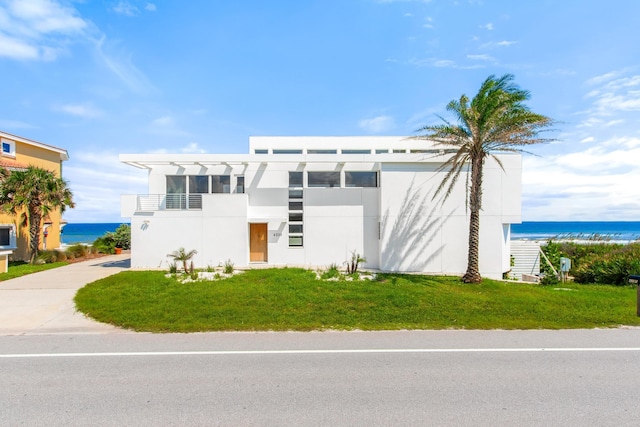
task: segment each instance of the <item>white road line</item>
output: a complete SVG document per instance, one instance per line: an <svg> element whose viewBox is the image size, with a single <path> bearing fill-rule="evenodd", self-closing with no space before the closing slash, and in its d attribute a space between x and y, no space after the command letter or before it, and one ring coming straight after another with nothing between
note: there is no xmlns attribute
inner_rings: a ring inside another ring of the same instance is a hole
<svg viewBox="0 0 640 427"><path fill-rule="evenodd" d="M173 351L151 352L107 352L85 353L37 353L15 354L0 354L0 359L27 358L52 358L75 357L117 357L140 356L216 356L239 355L268 355L343 354L369 354L392 353L475 353L506 352L631 352L640 352L640 347L615 347L613 348L473 348L469 349L463 348L435 349L347 349L271 350L231 350L209 351Z"/></svg>

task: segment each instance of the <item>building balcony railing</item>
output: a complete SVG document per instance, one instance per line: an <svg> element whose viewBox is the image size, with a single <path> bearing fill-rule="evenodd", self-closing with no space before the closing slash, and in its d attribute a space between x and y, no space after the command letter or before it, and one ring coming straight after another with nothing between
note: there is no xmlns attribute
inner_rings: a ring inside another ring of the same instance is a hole
<svg viewBox="0 0 640 427"><path fill-rule="evenodd" d="M202 194L150 194L146 195L138 195L136 210L141 211L177 210L198 210L202 209Z"/></svg>

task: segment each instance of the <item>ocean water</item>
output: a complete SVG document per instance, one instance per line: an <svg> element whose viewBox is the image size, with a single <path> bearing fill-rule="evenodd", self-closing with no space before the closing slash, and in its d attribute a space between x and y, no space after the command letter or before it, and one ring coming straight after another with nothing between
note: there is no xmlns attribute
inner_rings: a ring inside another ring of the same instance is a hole
<svg viewBox="0 0 640 427"><path fill-rule="evenodd" d="M69 223L63 228L63 232L61 236L62 243L66 245L70 245L78 243L91 244L99 237L103 236L107 232L112 232L116 230L121 223Z"/></svg>
<svg viewBox="0 0 640 427"><path fill-rule="evenodd" d="M621 222L607 221L583 222L557 222L527 221L520 224L513 224L511 228L511 236L512 240L526 239L533 240L546 240L552 238L567 238L571 237L580 238L586 238L596 235L615 241L627 242L640 239L640 221L625 221Z"/></svg>
<svg viewBox="0 0 640 427"><path fill-rule="evenodd" d="M640 239L640 221L618 222L601 221L597 222L558 222L526 221L521 224L514 224L511 228L511 235L513 240L525 239L534 240L546 240L551 238L574 237L588 237L596 234L617 241L631 241ZM121 223L69 223L63 228L62 243L67 245L77 243L85 243L90 244L107 232L114 232Z"/></svg>

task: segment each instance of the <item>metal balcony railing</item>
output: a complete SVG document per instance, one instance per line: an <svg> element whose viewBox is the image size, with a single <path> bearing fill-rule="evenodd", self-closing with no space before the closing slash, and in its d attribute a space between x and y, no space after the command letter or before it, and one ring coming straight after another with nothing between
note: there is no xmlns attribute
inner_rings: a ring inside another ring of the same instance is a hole
<svg viewBox="0 0 640 427"><path fill-rule="evenodd" d="M202 194L150 194L148 195L138 195L137 200L137 211L183 210L198 210L202 209Z"/></svg>

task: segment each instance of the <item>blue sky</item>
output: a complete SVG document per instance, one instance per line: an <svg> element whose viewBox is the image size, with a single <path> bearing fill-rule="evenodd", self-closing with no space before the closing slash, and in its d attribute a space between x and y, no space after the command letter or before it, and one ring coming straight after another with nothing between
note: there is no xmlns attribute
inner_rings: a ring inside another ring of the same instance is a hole
<svg viewBox="0 0 640 427"><path fill-rule="evenodd" d="M488 74L514 73L516 83L531 92L530 108L560 121L552 135L559 141L531 149L539 157L527 156L524 161L523 220L640 220L640 45L637 33L640 1L539 0L521 1L461 0L341 0L129 1L0 0L0 95L0 130L68 149L70 157L62 172L74 191L77 207L64 215L69 222L119 222L119 194L146 193L146 173L118 163L119 153L246 153L250 135L412 135L420 126L435 122L449 100L466 94L472 97Z"/></svg>

